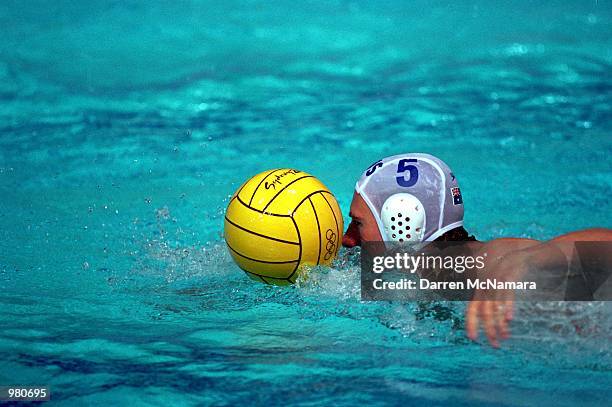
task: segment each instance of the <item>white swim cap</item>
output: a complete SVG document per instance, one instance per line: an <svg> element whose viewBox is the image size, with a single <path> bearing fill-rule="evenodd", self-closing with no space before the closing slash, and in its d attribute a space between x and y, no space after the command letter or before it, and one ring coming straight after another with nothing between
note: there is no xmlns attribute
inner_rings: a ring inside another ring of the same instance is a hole
<svg viewBox="0 0 612 407"><path fill-rule="evenodd" d="M407 242L431 242L448 231L463 225L464 210L461 193L455 176L444 162L432 155L421 153L407 153L384 158L369 166L357 182L355 190L364 199L374 216L384 241Z"/></svg>

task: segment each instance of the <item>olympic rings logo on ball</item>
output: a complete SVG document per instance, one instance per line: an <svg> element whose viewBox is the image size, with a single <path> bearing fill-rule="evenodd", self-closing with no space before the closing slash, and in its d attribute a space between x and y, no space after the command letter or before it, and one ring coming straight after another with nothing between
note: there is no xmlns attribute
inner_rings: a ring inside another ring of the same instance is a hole
<svg viewBox="0 0 612 407"><path fill-rule="evenodd" d="M324 257L325 260L328 260L334 256L336 251L336 234L333 230L329 229L328 229L325 236L327 240L326 247L326 253Z"/></svg>

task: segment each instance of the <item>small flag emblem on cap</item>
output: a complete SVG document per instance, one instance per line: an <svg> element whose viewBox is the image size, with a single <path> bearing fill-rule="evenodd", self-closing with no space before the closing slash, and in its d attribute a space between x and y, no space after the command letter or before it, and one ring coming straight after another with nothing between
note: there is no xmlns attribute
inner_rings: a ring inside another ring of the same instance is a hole
<svg viewBox="0 0 612 407"><path fill-rule="evenodd" d="M463 203L462 198L462 196L459 188L457 187L453 187L452 189L451 187L451 192L453 199L453 203L454 205L458 205Z"/></svg>

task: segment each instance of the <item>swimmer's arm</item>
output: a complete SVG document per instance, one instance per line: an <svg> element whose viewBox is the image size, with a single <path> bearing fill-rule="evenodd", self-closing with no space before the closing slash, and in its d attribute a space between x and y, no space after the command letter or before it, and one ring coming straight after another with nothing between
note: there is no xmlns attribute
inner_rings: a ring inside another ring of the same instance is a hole
<svg viewBox="0 0 612 407"><path fill-rule="evenodd" d="M555 238L550 240L550 242L556 244L565 254L568 260L571 260L573 248L573 243L583 241L612 241L612 229L604 228L592 228L590 229L576 231L561 235Z"/></svg>
<svg viewBox="0 0 612 407"><path fill-rule="evenodd" d="M522 249L505 254L504 262L508 265L505 267L513 270L512 277L520 278L525 271L529 268L536 270L548 270L559 267L564 267L571 262L574 252L576 242L603 241L612 241L612 229L599 228L595 229L589 229L571 232L564 234L545 242L539 242L532 245L526 245Z"/></svg>
<svg viewBox="0 0 612 407"><path fill-rule="evenodd" d="M486 254L489 262L486 266L490 269L497 269L500 264L505 263L503 269L513 271L508 277L521 277L527 266L537 269L546 269L552 267L559 266L563 261L567 262L571 261L575 242L594 241L612 241L612 229L600 228L589 229L571 232L559 236L548 241L542 242L537 240L522 238L502 238L491 241L483 245L480 250L480 255ZM560 257L561 252L564 256Z"/></svg>
<svg viewBox="0 0 612 407"><path fill-rule="evenodd" d="M515 239L511 238L499 239L489 242L481 247L481 253L487 253L489 259L498 259L498 263L487 268L502 274L504 279L519 279L529 268L542 269L561 268L567 266L567 262L571 260L575 242L586 241L612 241L612 229L594 228L564 234L545 242L528 239ZM482 324L490 343L495 347L499 346L498 339L504 339L509 336L508 325L513 316L513 302L510 298L499 301L487 299L483 300L472 300L468 305L466 312L466 334L473 340L477 339L479 325Z"/></svg>
<svg viewBox="0 0 612 407"><path fill-rule="evenodd" d="M592 228L583 230L571 232L557 237L551 240L554 241L570 241L574 242L579 241L612 241L612 229L606 228Z"/></svg>

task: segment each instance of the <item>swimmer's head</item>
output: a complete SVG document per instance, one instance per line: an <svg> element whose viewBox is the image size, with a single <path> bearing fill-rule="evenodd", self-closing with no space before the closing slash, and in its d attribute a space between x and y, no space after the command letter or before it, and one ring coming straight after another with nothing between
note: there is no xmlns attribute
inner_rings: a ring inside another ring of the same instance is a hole
<svg viewBox="0 0 612 407"><path fill-rule="evenodd" d="M449 231L462 227L464 210L461 194L455 176L444 162L432 155L420 153L408 153L385 158L376 162L366 169L357 183L350 210L351 222L343 239L343 245L350 247L359 245L364 241L427 242L436 240Z"/></svg>

